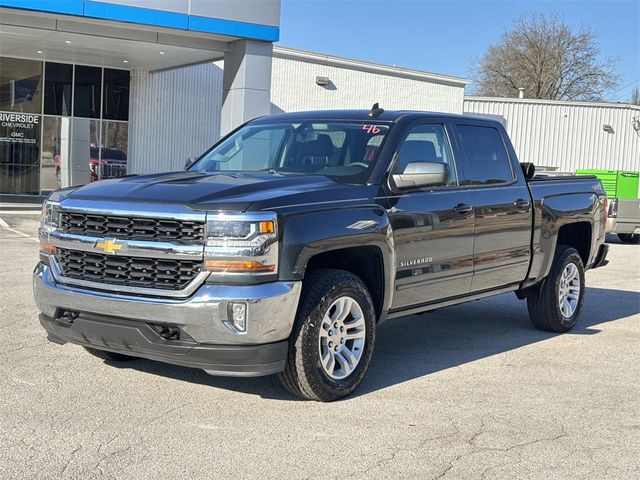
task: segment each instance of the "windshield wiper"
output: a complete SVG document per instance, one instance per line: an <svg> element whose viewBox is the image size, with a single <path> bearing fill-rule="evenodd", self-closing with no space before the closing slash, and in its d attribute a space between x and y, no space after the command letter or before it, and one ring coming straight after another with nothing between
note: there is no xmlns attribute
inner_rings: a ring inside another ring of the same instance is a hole
<svg viewBox="0 0 640 480"><path fill-rule="evenodd" d="M277 175L275 174L284 175L310 175L313 173L307 172L298 172L283 170L272 168L264 168L266 169L253 170L249 170L238 172L241 173L266 173L272 175Z"/></svg>

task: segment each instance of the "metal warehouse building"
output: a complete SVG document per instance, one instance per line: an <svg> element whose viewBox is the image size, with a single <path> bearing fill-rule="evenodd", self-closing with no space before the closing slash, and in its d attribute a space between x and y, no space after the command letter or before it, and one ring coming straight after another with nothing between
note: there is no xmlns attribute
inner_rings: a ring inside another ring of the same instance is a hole
<svg viewBox="0 0 640 480"><path fill-rule="evenodd" d="M537 166L559 171L573 173L578 169L598 169L640 171L640 106L626 104L525 99L474 97L466 97L464 101L464 113L492 117L502 122L509 134L520 161L533 163Z"/></svg>

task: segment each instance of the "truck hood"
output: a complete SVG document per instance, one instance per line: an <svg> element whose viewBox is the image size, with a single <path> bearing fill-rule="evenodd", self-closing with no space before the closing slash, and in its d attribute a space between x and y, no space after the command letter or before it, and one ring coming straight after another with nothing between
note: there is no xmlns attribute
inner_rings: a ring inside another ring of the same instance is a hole
<svg viewBox="0 0 640 480"><path fill-rule="evenodd" d="M363 196L364 192L353 192L367 187L342 184L323 176L291 175L258 173L254 174L217 174L183 171L99 181L81 187L65 195L63 199L118 202L180 204L196 209L246 211L253 203L252 210L256 210L289 205L354 199Z"/></svg>

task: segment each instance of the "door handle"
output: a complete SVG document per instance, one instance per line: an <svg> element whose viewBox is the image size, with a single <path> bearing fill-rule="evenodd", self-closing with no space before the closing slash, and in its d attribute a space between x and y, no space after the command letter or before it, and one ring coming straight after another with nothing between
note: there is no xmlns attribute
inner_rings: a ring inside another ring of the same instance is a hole
<svg viewBox="0 0 640 480"><path fill-rule="evenodd" d="M473 207L472 206L467 204L460 203L453 207L454 211L460 214L470 213L473 209Z"/></svg>
<svg viewBox="0 0 640 480"><path fill-rule="evenodd" d="M514 206L518 209L524 210L525 209L529 207L530 203L530 201L525 199L516 199L518 200L514 201Z"/></svg>

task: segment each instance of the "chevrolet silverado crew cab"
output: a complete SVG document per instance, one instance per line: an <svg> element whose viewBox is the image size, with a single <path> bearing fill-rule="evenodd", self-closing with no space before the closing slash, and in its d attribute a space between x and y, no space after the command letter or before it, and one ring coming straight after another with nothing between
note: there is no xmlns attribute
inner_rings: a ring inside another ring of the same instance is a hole
<svg viewBox="0 0 640 480"><path fill-rule="evenodd" d="M138 357L202 369L214 375L258 376L277 373L287 390L302 398L329 401L349 395L363 380L373 354L377 327L385 320L509 292L525 300L534 326L557 333L571 329L577 321L585 295L585 270L606 264L605 225L608 199L596 177L535 177L532 164L520 165L504 128L496 121L462 116L405 111L385 111L375 105L371 111L326 111L282 114L255 119L234 130L183 171L99 181L81 187L57 190L45 201L39 235L41 257L32 277L40 321L51 342L80 344L93 355L116 362Z"/></svg>

